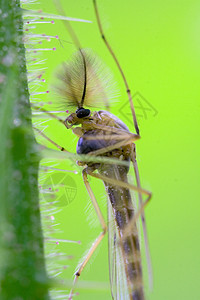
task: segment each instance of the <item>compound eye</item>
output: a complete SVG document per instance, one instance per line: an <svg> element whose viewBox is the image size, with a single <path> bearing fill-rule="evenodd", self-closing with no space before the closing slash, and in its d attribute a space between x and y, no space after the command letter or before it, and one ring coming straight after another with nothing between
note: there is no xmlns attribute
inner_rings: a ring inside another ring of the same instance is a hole
<svg viewBox="0 0 200 300"><path fill-rule="evenodd" d="M90 115L90 110L89 109L79 108L76 110L76 114L78 118L82 118L87 117Z"/></svg>

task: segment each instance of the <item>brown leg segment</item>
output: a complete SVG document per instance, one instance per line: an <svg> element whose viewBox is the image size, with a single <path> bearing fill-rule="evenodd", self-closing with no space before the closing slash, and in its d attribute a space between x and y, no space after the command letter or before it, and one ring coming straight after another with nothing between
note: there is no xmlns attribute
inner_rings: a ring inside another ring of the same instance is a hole
<svg viewBox="0 0 200 300"><path fill-rule="evenodd" d="M87 179L87 173L89 173L90 175L89 168L85 168L82 172L83 178L83 180L89 195L95 210L101 225L102 229L102 231L96 239L89 250L84 260L79 268L75 274L74 284L69 296L69 299L72 299L72 297L74 290L75 285L83 270L90 259L92 255L102 240L105 235L107 231L107 227L105 221L101 212L98 204L91 188Z"/></svg>
<svg viewBox="0 0 200 300"><path fill-rule="evenodd" d="M143 230L145 246L145 250L147 262L149 284L151 290L153 286L153 280L152 267L150 255L148 239L146 223L145 215L144 214L144 210L142 209L141 213L141 217ZM131 160L133 164L136 179L137 187L141 187L139 172L137 163L136 159L135 144L133 148L132 147ZM139 207L141 208L143 204L142 194L140 193L138 194L139 202ZM149 198L148 202L150 200ZM150 197L151 199L151 196Z"/></svg>
<svg viewBox="0 0 200 300"><path fill-rule="evenodd" d="M96 0L93 0L93 3L95 11L97 21L100 33L103 40L107 48L114 60L116 64L123 79L128 97L130 105L133 118L133 120L136 132L139 136L139 129L137 121L134 107L130 89L127 81L121 66L116 56L107 39L105 36L100 19L99 12L97 6Z"/></svg>

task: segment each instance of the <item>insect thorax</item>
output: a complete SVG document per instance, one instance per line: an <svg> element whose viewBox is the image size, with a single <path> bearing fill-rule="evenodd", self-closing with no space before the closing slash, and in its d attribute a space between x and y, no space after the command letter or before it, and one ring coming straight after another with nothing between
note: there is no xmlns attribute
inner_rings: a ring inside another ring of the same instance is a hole
<svg viewBox="0 0 200 300"><path fill-rule="evenodd" d="M130 161L130 152L133 144L123 145L126 143L122 143L122 145L111 150L110 151L108 147L116 144L122 142L124 137L119 138L120 133L129 133L128 127L119 119L114 115L106 111L99 111L93 113L89 118L85 118L84 123L82 120L82 126L78 132L83 132L78 141L76 150L78 154L87 154L96 151L100 149L105 149L104 153L99 155Z"/></svg>

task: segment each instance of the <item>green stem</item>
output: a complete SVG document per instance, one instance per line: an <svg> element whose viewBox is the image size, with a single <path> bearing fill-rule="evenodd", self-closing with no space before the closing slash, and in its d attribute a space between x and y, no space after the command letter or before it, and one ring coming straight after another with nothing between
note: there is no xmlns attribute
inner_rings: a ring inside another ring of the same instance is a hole
<svg viewBox="0 0 200 300"><path fill-rule="evenodd" d="M31 114L26 74L25 55L25 51L22 39L23 37L23 25L19 0L0 0L0 27L1 31L0 40L0 141L1 144L0 149L0 299L27 299L32 300L43 299L49 299L48 292L48 281L45 269L43 242L39 207L38 184L37 185L38 173L39 157L31 123Z"/></svg>

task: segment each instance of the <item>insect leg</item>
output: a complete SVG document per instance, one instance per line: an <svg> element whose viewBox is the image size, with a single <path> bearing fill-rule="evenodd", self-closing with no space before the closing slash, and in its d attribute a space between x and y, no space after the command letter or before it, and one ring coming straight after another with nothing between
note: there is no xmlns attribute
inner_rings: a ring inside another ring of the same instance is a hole
<svg viewBox="0 0 200 300"><path fill-rule="evenodd" d="M34 130L35 130L43 137L48 141L55 146L60 150L66 152L70 153L65 149L65 148L59 145L51 139L45 134L41 131L35 127L33 125Z"/></svg>
<svg viewBox="0 0 200 300"><path fill-rule="evenodd" d="M74 287L83 270L90 259L92 255L102 240L105 235L107 231L107 227L105 221L101 212L98 204L92 190L88 181L87 176L89 174L91 175L93 171L94 170L91 171L89 167L87 167L82 171L83 179L84 183L89 195L97 215L102 228L102 231L96 239L89 250L84 260L81 265L78 269L76 273L75 272L75 277L73 287L70 293L69 299L72 299L73 291L74 291Z"/></svg>
<svg viewBox="0 0 200 300"><path fill-rule="evenodd" d="M118 142L116 142L116 143L100 149L95 151L93 151L87 154L90 155L95 155L95 156L106 153L107 152L109 152L115 149L117 149L123 146L125 146L132 143L134 141L140 138L140 136L135 134L129 133L127 131L126 135L126 139L123 139ZM118 138L116 139L120 139L122 138Z"/></svg>
<svg viewBox="0 0 200 300"><path fill-rule="evenodd" d="M151 194L149 191L148 194L149 196L144 203L142 198L143 190L141 187L139 173L137 164L136 157L134 150L135 150L134 145L132 148L131 159L133 163L136 180L138 189L137 191L139 195L139 210L134 217L130 222L127 228L127 234L131 228L140 215L141 215L142 222L144 234L145 244L145 248L147 259L148 270L150 283L150 288L152 285L152 270L150 257L149 250L147 235L146 223L144 213L144 208L151 198ZM131 134L126 132L126 137L129 136L125 141L123 140L115 144L93 152L88 153L91 155L98 155L112 150L129 144L133 141L137 139L139 136ZM114 184L119 185L119 181L116 181ZM123 135L118 134L120 139L121 135L123 138ZM130 186L126 188L134 189L132 188ZM95 174L96 177L100 175ZM105 179L105 181L107 181L108 182L109 181ZM125 236L126 238L126 234L125 232ZM93 176L95 175L90 175Z"/></svg>
<svg viewBox="0 0 200 300"><path fill-rule="evenodd" d="M152 290L153 284L152 265L151 262L149 247L147 231L145 215L144 214L144 210L142 210L141 213L141 217L143 230L145 246L145 250L147 262L148 273L149 281L149 285ZM141 186L139 173L136 157L135 145L134 144L131 155L131 160L133 164L136 180L137 185L140 189ZM141 207L143 202L142 195L141 193L138 194L139 202L139 206Z"/></svg>
<svg viewBox="0 0 200 300"><path fill-rule="evenodd" d="M141 214L151 198L151 192L148 191L138 186L135 186L131 184L118 180L113 179L103 175L94 173L90 172L92 173L88 173L89 175L102 180L113 185L115 185L124 188L130 189L136 191L140 194L146 195L147 197L145 201L143 201L138 210L134 216L127 225L124 234L124 238L126 238L131 230L135 223L141 215Z"/></svg>
<svg viewBox="0 0 200 300"><path fill-rule="evenodd" d="M105 36L100 19L99 12L97 6L97 1L95 0L93 0L93 3L95 11L97 21L99 30L102 38L107 48L114 60L116 64L123 79L126 89L130 105L133 118L133 120L136 132L139 136L139 129L137 121L134 107L130 89L126 78L121 66L113 50L110 45L110 44Z"/></svg>
<svg viewBox="0 0 200 300"><path fill-rule="evenodd" d="M124 188L130 189L138 192L139 193L143 194L147 196L147 199L142 203L141 207L138 211L137 213L140 215L142 210L146 205L149 201L151 197L151 193L148 191L140 187L138 187L129 183L124 182L119 180L116 180L114 179L100 174L94 173L88 170L87 174L88 173L91 176L102 180L113 185L115 185Z"/></svg>
<svg viewBox="0 0 200 300"><path fill-rule="evenodd" d="M142 211L150 199L151 195L149 192L139 187L129 184L124 178L121 171L118 176L116 173L116 178L109 177L101 174L91 173L90 175L94 177L102 180L110 186L110 190L109 192L111 196L110 199L113 204L115 212L115 216L118 223L119 236L120 237L119 244L121 245L121 249L123 253L125 270L129 287L129 291L132 296L133 292L139 295L137 299L142 299L143 299L143 290L142 273L140 247L139 248L138 233L136 223ZM119 187L127 190L131 189L147 196L146 200L142 205L140 209L135 213L131 203L127 202L120 192ZM127 223L124 223L125 218L127 218ZM116 193L112 192L115 190L119 191ZM129 249L129 253L125 250L125 249ZM108 174L113 174L108 171ZM124 247L125 244L128 248ZM116 196L118 192L119 196ZM137 298L130 298L131 299L135 299ZM132 277L134 273L134 278Z"/></svg>

